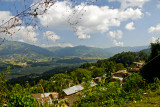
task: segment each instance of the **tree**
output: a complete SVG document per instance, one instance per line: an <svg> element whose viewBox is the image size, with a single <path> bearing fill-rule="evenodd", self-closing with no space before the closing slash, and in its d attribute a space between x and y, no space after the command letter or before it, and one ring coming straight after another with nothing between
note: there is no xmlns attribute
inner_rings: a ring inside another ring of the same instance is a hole
<svg viewBox="0 0 160 107"><path fill-rule="evenodd" d="M6 79L9 74L9 72L10 68L8 66L7 70L3 71L5 72L0 73L0 106L1 106L8 101L6 100L8 93L7 83L6 85L7 80L8 79Z"/></svg>
<svg viewBox="0 0 160 107"><path fill-rule="evenodd" d="M66 74L61 73L59 74L55 74L52 78L51 76L50 81L54 82L54 87L53 88L57 91L61 91L62 89L67 88L70 81L71 81L71 77L70 76Z"/></svg>
<svg viewBox="0 0 160 107"><path fill-rule="evenodd" d="M90 80L92 77L92 72L86 69L79 68L77 69L71 73L71 77L72 76L74 80L78 80L79 84L80 83L85 79L86 80Z"/></svg>
<svg viewBox="0 0 160 107"><path fill-rule="evenodd" d="M159 55L160 53L160 43L158 39L156 43L151 43L151 49L150 60Z"/></svg>
<svg viewBox="0 0 160 107"><path fill-rule="evenodd" d="M145 80L146 78L146 81L150 83L153 82L154 82L154 78L159 78L160 80L160 73L159 69L160 63L160 43L158 40L157 43L151 43L151 53L149 57L148 63L144 65L140 71L140 73Z"/></svg>
<svg viewBox="0 0 160 107"><path fill-rule="evenodd" d="M106 73L104 68L97 68L93 69L92 73L93 71L93 77L96 77L101 76Z"/></svg>
<svg viewBox="0 0 160 107"><path fill-rule="evenodd" d="M14 34L25 27L33 27L32 30L42 30L41 28L42 26L40 25L38 17L41 16L43 17L48 10L54 5L56 5L54 4L60 0L34 0L36 1L32 4L28 6L27 3L25 3L27 0L24 0L24 6L25 9L20 12L17 11L19 10L16 10L17 14L6 21L2 20L2 24L0 24L0 33L5 35L5 36L1 36L0 39L3 39L4 42L7 38L6 36L12 36L10 37L14 36ZM79 13L83 10L79 10L79 12L75 11L74 13L73 11L73 16L75 20L73 21L72 21L69 19L66 20L66 21L71 27L74 31L75 32L77 32L77 28ZM84 2L83 1L84 6L88 5L95 2L94 0L88 0ZM77 5L77 1L73 0L63 0L65 1L69 1L71 2L73 7ZM72 18L72 15L71 17L68 18ZM71 3L67 4L70 5L70 4ZM67 9L66 12L68 11ZM84 9L83 7L82 9ZM26 37L27 39L27 36Z"/></svg>
<svg viewBox="0 0 160 107"><path fill-rule="evenodd" d="M114 73L116 69L115 64L114 62L110 61L108 61L105 66L105 70L107 74L108 79L110 79L112 73Z"/></svg>
<svg viewBox="0 0 160 107"><path fill-rule="evenodd" d="M123 70L125 69L124 65L121 63L117 63L116 66L116 71Z"/></svg>

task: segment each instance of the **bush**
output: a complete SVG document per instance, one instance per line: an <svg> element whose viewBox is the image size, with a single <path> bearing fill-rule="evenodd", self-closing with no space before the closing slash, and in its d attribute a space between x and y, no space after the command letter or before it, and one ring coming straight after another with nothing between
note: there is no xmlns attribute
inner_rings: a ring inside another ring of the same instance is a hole
<svg viewBox="0 0 160 107"><path fill-rule="evenodd" d="M123 89L127 92L133 91L136 92L140 89L144 89L145 87L145 82L143 78L141 78L143 77L138 74L134 74L130 76L129 75L126 79L125 77L125 82L123 84Z"/></svg>
<svg viewBox="0 0 160 107"><path fill-rule="evenodd" d="M151 90L154 91L155 91L155 90L160 88L160 80L158 78L154 78L154 83L149 84Z"/></svg>
<svg viewBox="0 0 160 107"><path fill-rule="evenodd" d="M8 101L8 102L7 106L10 107L34 107L38 106L38 104L37 100L33 98L28 94L24 95L26 94L18 94L20 93L11 95Z"/></svg>

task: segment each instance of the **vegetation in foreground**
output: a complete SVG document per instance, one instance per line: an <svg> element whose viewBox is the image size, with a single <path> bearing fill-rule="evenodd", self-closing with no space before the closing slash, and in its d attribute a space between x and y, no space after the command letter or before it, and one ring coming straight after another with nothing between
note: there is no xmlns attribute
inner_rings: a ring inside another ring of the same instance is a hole
<svg viewBox="0 0 160 107"><path fill-rule="evenodd" d="M35 93L54 92L58 92L61 96L62 89L68 88L68 84L72 81L73 85L86 82L85 88L80 95L78 100L75 102L74 106L80 107L84 107L115 106L137 106L141 104L147 106L154 105L159 107L159 100L160 79L159 75L144 75L142 74L150 72L143 68L141 69L140 73L131 75L125 78L125 82L123 82L121 88L121 82L110 82L110 78L113 73L118 70L123 69L128 69L133 66L133 62L141 60L147 60L146 57L143 57L145 54L141 52L139 54L135 53L127 52L129 53L124 53L116 55L111 58L97 61L97 63L86 63L82 65L78 68L76 68L69 72L65 71L61 73L53 75L50 79L46 80L41 79L38 83L31 86L29 83L22 85L18 84L12 85L7 83L6 76L7 78L9 69L8 69L3 73L0 74L0 105L3 106L4 104L8 104L5 106L12 107L17 106L21 107L28 106L32 107L41 106L55 106L47 103L47 100L45 103L41 104L38 100L31 96L31 94ZM89 87L89 81L94 77L100 76L104 75L105 73L106 75L105 79L95 87L91 89ZM156 56L159 55L160 48L156 48L156 54L154 54L154 51L151 52L152 58L160 58ZM148 63L152 63L152 59L148 58ZM151 44L151 51L155 45ZM153 64L147 64L144 66L150 66ZM158 41L156 46L160 44ZM158 74L160 72L153 72ZM150 81L150 78L154 79ZM153 62L154 64L154 59ZM157 67L159 66L154 66Z"/></svg>

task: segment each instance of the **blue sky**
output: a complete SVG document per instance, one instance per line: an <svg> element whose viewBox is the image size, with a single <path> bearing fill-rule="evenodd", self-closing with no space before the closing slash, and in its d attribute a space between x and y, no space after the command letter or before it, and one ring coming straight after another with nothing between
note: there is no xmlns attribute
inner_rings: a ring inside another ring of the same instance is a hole
<svg viewBox="0 0 160 107"><path fill-rule="evenodd" d="M16 32L11 36L7 34L1 33L2 37L11 40L24 42L44 47L53 46L63 46L61 47L69 46L73 46L84 45L93 47L97 47L104 48L118 46L141 46L148 45L152 42L156 42L156 39L160 37L160 0L98 0L94 2L86 4L92 0L59 0L52 6L48 9L47 13L42 16L38 16L36 20L37 20L41 30L39 30L31 25L22 25L15 28L11 29L11 32ZM0 25L25 9L25 7L28 7L35 3L41 0L25 0L0 0ZM43 11L42 5L37 12ZM25 21L21 19L22 22L29 21L26 17ZM3 30L2 27L0 30Z"/></svg>

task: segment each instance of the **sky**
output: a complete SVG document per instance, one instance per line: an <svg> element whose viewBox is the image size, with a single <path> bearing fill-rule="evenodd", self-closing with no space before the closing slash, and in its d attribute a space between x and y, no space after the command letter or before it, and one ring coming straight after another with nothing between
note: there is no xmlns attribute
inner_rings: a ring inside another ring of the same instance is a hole
<svg viewBox="0 0 160 107"><path fill-rule="evenodd" d="M11 18L15 16L19 13L23 11L28 7L33 6L32 9L36 8L33 5L38 2L39 3L45 2L42 0L0 0L0 31L1 38L5 38L7 40L18 41L27 43L43 47L59 46L64 47L72 47L80 45L83 45L91 47L105 48L119 46L146 46L160 38L160 0L59 0L54 2L54 4L49 4L50 7L46 10L48 11L42 15L38 15L34 20L30 20L34 18L30 16L21 19L20 17L17 23L24 22L30 22L37 23L38 27L33 24L29 25L20 25L13 28L9 31L14 32L13 35L6 34L2 32L4 28L14 22L10 21L9 23L3 24ZM44 5L40 5L37 10L37 13L41 13L44 9Z"/></svg>

